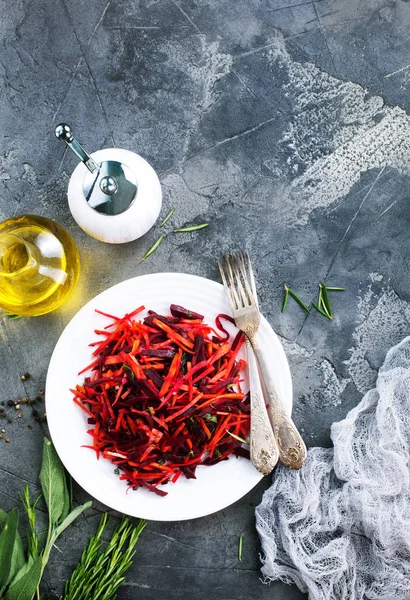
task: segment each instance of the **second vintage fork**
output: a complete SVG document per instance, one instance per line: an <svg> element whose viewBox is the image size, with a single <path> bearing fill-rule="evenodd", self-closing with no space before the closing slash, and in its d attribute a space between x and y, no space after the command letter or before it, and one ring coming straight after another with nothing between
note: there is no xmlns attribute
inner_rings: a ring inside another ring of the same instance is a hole
<svg viewBox="0 0 410 600"><path fill-rule="evenodd" d="M236 252L225 256L224 264L218 263L222 278L228 297L236 326L244 332L252 347L258 362L266 394L269 417L279 450L279 459L290 468L298 469L302 467L306 458L306 447L297 429L292 420L283 409L267 364L257 336L260 320L260 316L252 267L247 253Z"/></svg>

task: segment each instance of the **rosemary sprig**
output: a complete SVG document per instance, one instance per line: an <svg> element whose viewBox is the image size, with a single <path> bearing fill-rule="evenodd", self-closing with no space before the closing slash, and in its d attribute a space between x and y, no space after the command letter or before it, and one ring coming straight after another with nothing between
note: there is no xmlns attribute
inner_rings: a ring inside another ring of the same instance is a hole
<svg viewBox="0 0 410 600"><path fill-rule="evenodd" d="M244 439L240 437L235 434L231 433L230 431L226 430L226 434L227 432L230 436L244 444L249 445L249 442L248 442Z"/></svg>
<svg viewBox="0 0 410 600"><path fill-rule="evenodd" d="M107 513L102 516L96 535L90 538L89 542L82 555L79 563L71 576L70 580L66 582L64 593L59 600L81 600L85 597L95 600L115 600L118 589L125 579L124 574L131 565L135 550L135 546L141 533L146 525L146 521L142 520L135 526L131 524L128 517L124 517L115 529L108 544L103 548L103 541L102 537L109 520Z"/></svg>
<svg viewBox="0 0 410 600"><path fill-rule="evenodd" d="M176 209L176 206L173 206L162 222L161 221L160 227L163 227L169 220L172 216Z"/></svg>
<svg viewBox="0 0 410 600"><path fill-rule="evenodd" d="M281 312L283 313L285 310L288 302L289 294L289 289L285 283L284 286L284 290L285 292L282 307Z"/></svg>
<svg viewBox="0 0 410 600"><path fill-rule="evenodd" d="M284 285L285 292L284 307L282 304L282 313L285 309L287 304L287 295L290 295L304 311L310 314L310 310L309 309L303 302L295 292L288 287L286 283ZM286 302L285 304L285 300L286 298Z"/></svg>
<svg viewBox="0 0 410 600"><path fill-rule="evenodd" d="M332 319L332 315L329 298L327 288L326 286L323 282L320 287L321 287L323 296L322 303L322 305L325 311L328 315L329 319Z"/></svg>
<svg viewBox="0 0 410 600"><path fill-rule="evenodd" d="M312 306L321 314L330 320L332 320L332 316L331 318L321 307L316 304L312 302Z"/></svg>
<svg viewBox="0 0 410 600"><path fill-rule="evenodd" d="M152 253L154 253L162 242L165 236L165 234L161 234L161 235L156 241L154 244L146 253L142 258L140 261L140 263L147 259Z"/></svg>
<svg viewBox="0 0 410 600"><path fill-rule="evenodd" d="M243 550L243 534L240 534L239 538L238 549L238 560L240 561L242 560Z"/></svg>
<svg viewBox="0 0 410 600"><path fill-rule="evenodd" d="M324 283L318 284L319 290L319 294L317 304L313 302L311 305L321 314L330 320L333 320L333 316L328 293L330 291L345 291L345 287L328 286ZM296 294L293 290L292 291L285 282L284 287L285 293L282 305L281 313L282 311L283 313L287 306L289 296L291 296L306 313L310 314L310 310Z"/></svg>
<svg viewBox="0 0 410 600"><path fill-rule="evenodd" d="M198 230L205 228L210 224L208 223L201 223L203 224L193 225L192 225L176 229L173 231L174 233L183 232L190 232Z"/></svg>
<svg viewBox="0 0 410 600"><path fill-rule="evenodd" d="M36 514L35 510L38 502L41 497L41 493L32 504L31 503L29 487L30 486L26 485L21 495L20 493L20 498L27 516L29 526L27 530L27 544L29 556L35 558L39 556L40 552L40 537L37 529L36 528Z"/></svg>

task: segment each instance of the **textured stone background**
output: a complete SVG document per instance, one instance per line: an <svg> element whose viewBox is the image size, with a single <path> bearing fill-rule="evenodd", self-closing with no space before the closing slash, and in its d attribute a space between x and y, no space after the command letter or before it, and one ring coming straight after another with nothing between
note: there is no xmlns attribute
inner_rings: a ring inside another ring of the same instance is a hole
<svg viewBox="0 0 410 600"><path fill-rule="evenodd" d="M77 292L64 309L43 318L1 321L1 400L15 399L43 387L52 350L66 323L89 298L125 278L150 272L181 271L218 279L216 261L228 248L247 247L255 262L262 309L285 345L294 381L295 418L309 445L329 445L330 424L344 415L372 385L386 350L409 332L410 299L409 248L409 181L410 121L405 111L410 109L410 3L404 0L258 0L15 0L0 0L0 217L5 218L26 211L52 217L68 229L78 244L84 269ZM269 483L267 479L240 502L216 515L196 521L170 524L150 523L139 544L137 557L118 598L216 600L297 599L305 597L295 588L276 583L266 587L259 579L258 541L252 512ZM65 198L68 180L77 160L53 136L54 125L66 119L89 151L114 145L140 152L158 171L164 190L164 213L175 203L174 224L210 221L208 230L183 236L168 235L158 252L141 265L137 262L158 236L158 227L136 242L119 247L106 246L86 236L73 222ZM0 440L0 506L10 510L26 480L36 490L42 443L42 427L26 428L33 421L26 408L23 417L6 424L11 443ZM60 591L105 506L97 505L62 538L46 573L44 592L54 598ZM316 296L316 283L322 280L347 287L347 292L334 296L335 321L330 323L315 313L307 319L294 303L281 315L282 284L286 279L308 302ZM244 533L243 562L237 560L238 534ZM24 386L18 376L28 370L33 376ZM85 494L75 487L75 500L84 500Z"/></svg>

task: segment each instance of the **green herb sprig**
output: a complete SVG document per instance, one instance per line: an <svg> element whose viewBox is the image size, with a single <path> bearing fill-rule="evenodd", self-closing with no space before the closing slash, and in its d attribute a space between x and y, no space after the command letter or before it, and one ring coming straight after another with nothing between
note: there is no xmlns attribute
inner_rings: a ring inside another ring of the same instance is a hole
<svg viewBox="0 0 410 600"><path fill-rule="evenodd" d="M291 296L302 309L309 314L310 314L310 310L309 309L294 291L289 288L285 282L284 286L285 294L283 303L282 307L282 311L283 313L286 308L289 296Z"/></svg>
<svg viewBox="0 0 410 600"><path fill-rule="evenodd" d="M19 513L16 507L8 514L0 508L0 599L5 600L32 600L34 596L40 600L40 582L52 549L61 533L86 509L93 505L89 501L71 510L71 479L67 479L64 468L50 440L44 438L43 453L41 469L39 477L43 493L32 502L27 484L20 496L28 521L26 554L18 529ZM95 536L91 537L79 564L66 584L63 600L84 599L84 590L90 590L87 597L97 600L114 600L118 589L125 578L124 574L131 564L135 551L135 546L147 522L141 521L134 527L126 516L115 529L110 540L102 550L102 534L108 522L108 516L105 512ZM36 527L36 514L37 504L42 496L46 504L48 512L48 526L41 535Z"/></svg>
<svg viewBox="0 0 410 600"><path fill-rule="evenodd" d="M190 232L200 230L205 228L209 226L209 223L201 223L203 224L193 225L187 226L176 229L173 230L174 233L179 233Z"/></svg>
<svg viewBox="0 0 410 600"><path fill-rule="evenodd" d="M142 262L148 258L149 256L155 252L162 242L165 236L165 234L161 234L154 244L146 253L140 261L141 262Z"/></svg>
<svg viewBox="0 0 410 600"><path fill-rule="evenodd" d="M161 221L160 227L162 227L169 221L176 209L176 206L173 206L162 222Z"/></svg>
<svg viewBox="0 0 410 600"><path fill-rule="evenodd" d="M199 224L188 225L178 228L174 229L172 233L186 233L195 231L203 229L209 226L209 223L203 223ZM158 249L162 242L166 234L164 233L159 236L159 237L153 245L145 254L140 261L140 263L146 260L150 256ZM173 206L160 224L160 227L164 227L171 218L176 210L176 206Z"/></svg>
<svg viewBox="0 0 410 600"><path fill-rule="evenodd" d="M344 287L326 286L324 282L318 285L319 291L318 299L317 303L312 302L311 305L323 316L330 320L333 320L333 316L328 293L334 291L345 291ZM310 314L310 310L294 291L290 289L286 282L284 285L284 296L281 311L283 313L287 306L289 297L292 297L301 308L308 314Z"/></svg>
<svg viewBox="0 0 410 600"><path fill-rule="evenodd" d="M115 529L109 542L103 549L103 534L110 520L106 512L101 518L99 526L95 535L91 537L87 546L84 550L78 565L65 585L64 593L59 600L82 600L87 589L87 597L96 600L114 600L119 587L125 580L124 574L131 565L137 541L146 525L146 521L140 520L137 526L132 525L128 517L124 517Z"/></svg>
<svg viewBox="0 0 410 600"><path fill-rule="evenodd" d="M242 560L243 550L243 534L240 534L239 538L238 547L238 560L240 561Z"/></svg>
<svg viewBox="0 0 410 600"><path fill-rule="evenodd" d="M85 510L90 507L92 503L88 502L71 510L71 496L64 468L50 440L44 438L42 464L39 478L42 490L42 494L48 510L48 527L45 535L40 535L36 527L36 508L40 496L32 503L28 486L24 488L21 500L28 519L27 544L27 558L24 552L22 543L18 530L18 508L13 509L8 515L2 511L0 515L0 524L2 528L0 536L0 597L6 600L31 600L35 594L40 599L39 585L44 570L48 562L51 550L61 533Z"/></svg>
<svg viewBox="0 0 410 600"><path fill-rule="evenodd" d="M243 438L227 430L226 431L230 436L238 441L239 441L244 444L249 445L249 442L248 442Z"/></svg>

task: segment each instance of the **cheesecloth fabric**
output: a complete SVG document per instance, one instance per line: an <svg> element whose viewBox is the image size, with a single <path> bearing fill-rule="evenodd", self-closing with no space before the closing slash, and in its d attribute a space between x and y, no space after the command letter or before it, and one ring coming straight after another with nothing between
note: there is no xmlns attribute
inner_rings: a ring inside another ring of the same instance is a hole
<svg viewBox="0 0 410 600"><path fill-rule="evenodd" d="M303 470L293 471L280 466L274 474L273 481L256 510L256 523L263 549L262 570L266 582L277 580L296 584L301 591L308 592L309 600L410 600L410 480L409 476L410 424L410 336L389 351L378 375L376 389L369 391L357 407L350 411L345 419L332 425L331 433L334 449L311 448Z"/></svg>

